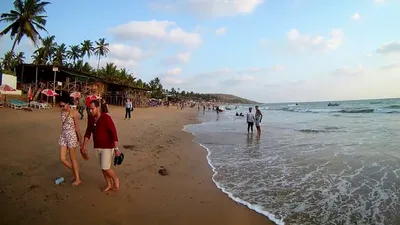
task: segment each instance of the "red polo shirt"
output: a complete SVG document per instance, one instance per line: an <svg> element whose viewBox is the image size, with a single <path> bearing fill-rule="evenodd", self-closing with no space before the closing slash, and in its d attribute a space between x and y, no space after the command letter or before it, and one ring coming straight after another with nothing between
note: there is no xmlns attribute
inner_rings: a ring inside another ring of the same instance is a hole
<svg viewBox="0 0 400 225"><path fill-rule="evenodd" d="M114 124L111 118L108 114L102 113L101 115L95 123L95 119L93 116L89 116L88 121L88 125L85 133L85 137L90 139L91 134L93 133L94 148L97 148L110 149L115 147L114 142L118 141L117 132Z"/></svg>
<svg viewBox="0 0 400 225"><path fill-rule="evenodd" d="M86 107L90 108L88 107L90 107L91 100L88 96L86 99Z"/></svg>

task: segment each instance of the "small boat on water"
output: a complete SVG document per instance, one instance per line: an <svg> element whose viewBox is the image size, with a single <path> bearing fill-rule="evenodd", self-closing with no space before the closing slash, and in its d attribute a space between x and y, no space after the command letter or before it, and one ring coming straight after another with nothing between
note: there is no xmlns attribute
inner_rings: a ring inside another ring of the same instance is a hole
<svg viewBox="0 0 400 225"><path fill-rule="evenodd" d="M231 110L233 109L229 107L225 107L226 110Z"/></svg>
<svg viewBox="0 0 400 225"><path fill-rule="evenodd" d="M337 103L330 103L326 106L339 106L339 104Z"/></svg>

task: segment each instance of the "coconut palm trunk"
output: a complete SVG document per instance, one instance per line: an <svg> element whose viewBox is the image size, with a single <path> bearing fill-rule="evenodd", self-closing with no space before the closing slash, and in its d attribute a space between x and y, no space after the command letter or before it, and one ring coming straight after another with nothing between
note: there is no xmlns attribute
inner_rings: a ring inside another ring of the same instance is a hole
<svg viewBox="0 0 400 225"><path fill-rule="evenodd" d="M99 53L99 56L97 68L97 76L99 73L99 67L100 59L101 55Z"/></svg>

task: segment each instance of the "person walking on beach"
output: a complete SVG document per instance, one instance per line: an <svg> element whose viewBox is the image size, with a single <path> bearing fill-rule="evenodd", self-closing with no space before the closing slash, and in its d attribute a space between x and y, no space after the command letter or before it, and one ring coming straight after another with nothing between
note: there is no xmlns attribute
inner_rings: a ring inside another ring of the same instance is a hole
<svg viewBox="0 0 400 225"><path fill-rule="evenodd" d="M255 118L254 114L252 112L252 107L249 107L249 111L246 116L246 120L248 125L247 131L248 129L248 133L250 133L250 129L252 134L253 133L253 129Z"/></svg>
<svg viewBox="0 0 400 225"><path fill-rule="evenodd" d="M86 100L86 105L85 103L86 107L87 117L88 119L90 115L90 104L91 100L89 96L87 96L85 102Z"/></svg>
<svg viewBox="0 0 400 225"><path fill-rule="evenodd" d="M109 114L109 109L108 105L104 99L101 99L101 104L100 102L101 106L101 112L108 114Z"/></svg>
<svg viewBox="0 0 400 225"><path fill-rule="evenodd" d="M86 104L85 99L83 95L82 94L78 101L78 111L80 115L80 117L81 121L84 117L84 113L83 113L85 109Z"/></svg>
<svg viewBox="0 0 400 225"><path fill-rule="evenodd" d="M80 132L78 121L78 116L75 111L70 108L69 99L65 97L60 103L61 113L62 127L62 131L59 140L60 149L59 153L60 161L69 169L73 172L73 178L72 178L74 186L78 186L81 182L79 172L79 166L76 157L76 148L80 145L82 138ZM69 155L70 161L67 160L66 157L69 150Z"/></svg>
<svg viewBox="0 0 400 225"><path fill-rule="evenodd" d="M104 192L111 190L119 190L119 180L111 166L114 158L114 154L118 156L122 153L118 150L118 138L116 128L113 121L109 115L101 112L100 106L100 102L97 100L93 100L90 105L90 111L91 115L88 119L88 123L83 144L82 143L81 152L83 154L87 154L86 146L93 132L93 138L95 154L99 159L101 169L106 182L106 187L101 190Z"/></svg>
<svg viewBox="0 0 400 225"><path fill-rule="evenodd" d="M131 118L131 111L133 110L133 106L131 100L129 98L126 100L125 109L125 120L128 120L126 119L130 120Z"/></svg>
<svg viewBox="0 0 400 225"><path fill-rule="evenodd" d="M256 111L255 116L255 125L259 136L261 133L261 128L260 126L263 116L260 110L259 111L259 106L255 106Z"/></svg>

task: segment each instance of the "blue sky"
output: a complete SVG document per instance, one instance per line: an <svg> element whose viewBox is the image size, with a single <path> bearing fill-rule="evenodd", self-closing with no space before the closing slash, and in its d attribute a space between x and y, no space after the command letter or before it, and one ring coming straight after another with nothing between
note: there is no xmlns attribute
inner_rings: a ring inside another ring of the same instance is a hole
<svg viewBox="0 0 400 225"><path fill-rule="evenodd" d="M399 0L343 0L331 1L309 0L144 0L130 1L126 0L102 1L87 0L83 1L71 0L67 1L54 1L47 8L48 22L46 27L50 35L55 35L57 43L78 44L86 39L96 40L104 36L110 44L110 54L100 63L113 62L120 67L125 67L137 77L149 81L156 76L160 77L165 87L169 88L173 87L196 92L230 93L258 101L270 102L302 101L397 97L400 93L397 84L400 80L400 63L398 59L400 52L400 31L398 27L400 4ZM11 48L12 43L8 35L0 38L0 54L2 55ZM29 57L34 47L26 38L15 50L25 52ZM0 1L0 10L5 12L12 8L12 0ZM96 59L88 59L92 65L96 65ZM3 22L0 29L6 27Z"/></svg>

